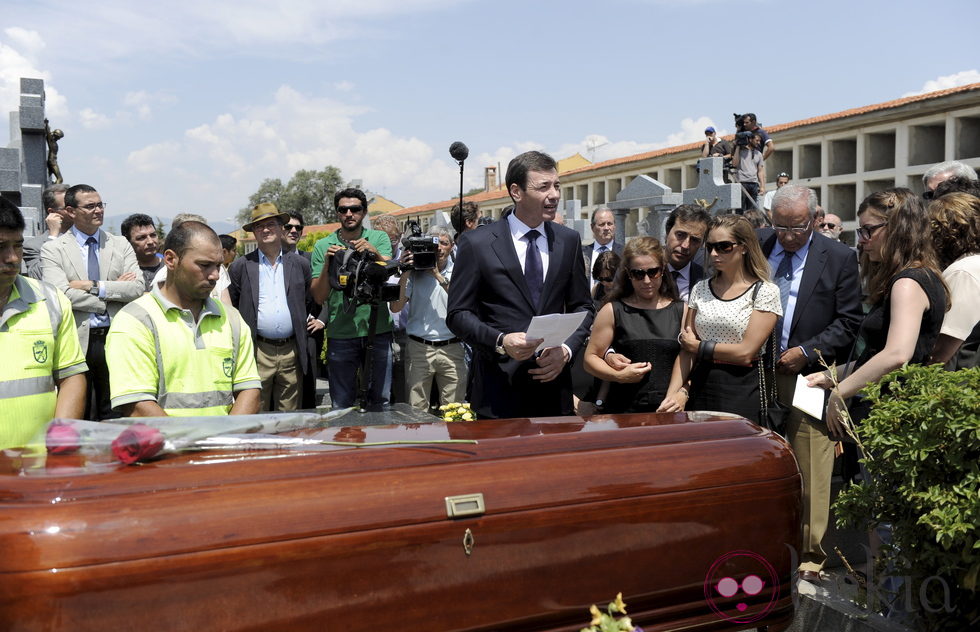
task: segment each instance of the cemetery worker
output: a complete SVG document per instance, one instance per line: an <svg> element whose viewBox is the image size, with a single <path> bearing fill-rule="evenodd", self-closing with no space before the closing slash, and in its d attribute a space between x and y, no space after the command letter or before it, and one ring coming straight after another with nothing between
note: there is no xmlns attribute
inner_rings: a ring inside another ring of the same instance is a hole
<svg viewBox="0 0 980 632"><path fill-rule="evenodd" d="M854 252L841 242L829 239L813 230L817 201L815 193L809 188L797 185L786 185L777 191L773 201L773 228L764 228L756 232L780 292L784 315L777 323L776 336L778 340L776 379L778 401L789 409L786 425L787 437L795 452L802 472L804 493L803 548L800 554L799 577L809 581L818 580L826 557L822 542L828 523L834 452L834 443L828 436L826 422L803 413L791 406L797 377L821 370L817 349L828 363L845 364L863 315L857 261Z"/></svg>
<svg viewBox="0 0 980 632"><path fill-rule="evenodd" d="M765 130L758 125L757 119L755 113L746 113L743 120L744 130L755 132L760 135L761 139L759 146L763 153L763 160L768 159L774 150L774 143Z"/></svg>
<svg viewBox="0 0 980 632"><path fill-rule="evenodd" d="M24 445L53 417L80 418L84 413L87 367L79 343L70 301L53 287L20 274L25 221L19 209L6 199L0 197L0 344L5 360L0 367L0 411L0 450Z"/></svg>
<svg viewBox="0 0 980 632"><path fill-rule="evenodd" d="M971 180L977 180L978 176L976 171L970 166L958 161L952 160L937 164L929 168L923 175L923 188L924 186L923 198L927 200L933 199L936 188L945 181L953 177L961 177Z"/></svg>
<svg viewBox="0 0 980 632"><path fill-rule="evenodd" d="M479 221L479 208L477 204L470 201L464 201L462 204L462 212L458 203L452 207L450 214L452 225L457 232L457 238L462 232L476 228Z"/></svg>
<svg viewBox="0 0 980 632"><path fill-rule="evenodd" d="M776 181L776 190L771 190L766 192L763 198L762 206L767 213L771 212L772 206L772 199L778 189L789 183L790 177L788 173L784 172L780 172L777 176Z"/></svg>
<svg viewBox="0 0 980 632"><path fill-rule="evenodd" d="M464 401L467 374L463 346L446 324L448 293L454 267L450 254L454 245L450 231L442 226L432 226L427 234L438 239L437 259L435 268L403 273L399 281L400 299L391 304L391 311L398 314L410 299L412 307L406 325L407 336L405 377L409 388L409 403L414 407L424 411L429 409L433 381L437 384L440 405ZM406 249L400 258L404 264L411 265L413 261L412 253Z"/></svg>
<svg viewBox="0 0 980 632"><path fill-rule="evenodd" d="M42 280L65 292L72 304L79 340L89 368L89 389L86 418L92 420L112 419L119 416L110 407L109 372L105 354L106 336L113 318L125 304L143 295L145 287L133 249L125 238L108 234L102 228L105 206L99 193L90 185L80 184L68 189L65 195L66 211L73 223L72 227L57 239L49 241L42 248Z"/></svg>
<svg viewBox="0 0 980 632"><path fill-rule="evenodd" d="M686 301L693 286L704 277L703 267L695 259L705 239L711 218L710 214L697 204L678 205L671 211L665 224L666 236L665 240L670 274L677 288L680 299Z"/></svg>
<svg viewBox="0 0 980 632"><path fill-rule="evenodd" d="M733 168L735 172L735 180L742 185L742 209L746 210L754 206L759 194L764 194L766 178L763 156L759 149L761 141L761 135L755 132L749 140L747 145L736 147L733 156Z"/></svg>
<svg viewBox="0 0 980 632"><path fill-rule="evenodd" d="M40 255L41 249L45 243L58 237L69 229L72 223L65 210L64 196L70 185L62 184L53 184L46 187L42 194L42 204L45 209L45 229L40 233L25 240L23 250L22 271L32 278L40 280L42 276L42 267Z"/></svg>
<svg viewBox="0 0 980 632"><path fill-rule="evenodd" d="M308 351L311 358L311 370L304 373L301 408L307 409L316 407L316 379L321 376L325 377L323 366L320 356L323 345L325 323L328 318L327 307L314 302L311 292L308 298L310 311L307 315ZM298 243L303 236L305 221L301 213L294 211L287 211L289 218L283 228L283 253L294 252L310 262L312 256L311 252L297 249Z"/></svg>
<svg viewBox="0 0 980 632"><path fill-rule="evenodd" d="M142 213L137 213L126 218L121 225L121 234L128 240L136 255L138 265L143 277L147 293L151 288L153 279L163 266L162 256L158 253L159 241L156 227L152 218Z"/></svg>
<svg viewBox="0 0 980 632"><path fill-rule="evenodd" d="M458 253L449 295L447 322L451 331L474 348L467 393L474 411L483 418L534 417L572 414L572 384L568 363L587 338L594 314L578 232L550 221L558 210L560 186L555 159L543 153L531 150L512 159L504 178L515 208L500 219L482 228L464 233L458 243ZM535 315L586 312L582 323L563 345L537 350L540 340L528 339L525 332Z"/></svg>
<svg viewBox="0 0 980 632"><path fill-rule="evenodd" d="M825 214L824 219L817 226L818 232L833 240L840 240L840 236L843 230L842 219L835 214Z"/></svg>
<svg viewBox="0 0 980 632"><path fill-rule="evenodd" d="M194 221L182 222L168 234L163 247L168 274L162 285L154 285L150 292L124 307L113 321L107 344L113 406L127 416L197 416L253 414L259 411L260 382L256 366L250 329L237 310L211 297L222 261L221 245L214 231L207 225Z"/></svg>
<svg viewBox="0 0 980 632"><path fill-rule="evenodd" d="M594 242L582 246L582 251L591 283L593 287L598 281L591 273L594 269L597 258L603 252L610 251L622 256L623 244L619 244L614 241L615 229L615 222L613 213L608 207L601 207L593 212L591 219L591 226L594 238Z"/></svg>
<svg viewBox="0 0 980 632"><path fill-rule="evenodd" d="M224 264L219 270L219 278L212 291L211 297L221 301L227 305L232 305L229 290L230 280ZM185 221L195 221L206 224L209 221L199 214L189 213L178 213L172 221L171 226L171 231ZM152 284L156 286L162 285L166 278L168 269L167 266L162 266L153 279Z"/></svg>
<svg viewBox="0 0 980 632"><path fill-rule="evenodd" d="M732 152L732 142L722 139L718 136L714 127L708 126L704 132L707 140L702 144L701 153L701 157L718 156L726 159L731 158Z"/></svg>
<svg viewBox="0 0 980 632"><path fill-rule="evenodd" d="M341 250L350 249L369 254L379 260L389 260L392 254L390 237L382 231L365 228L363 222L368 213L368 201L363 191L356 188L349 188L336 192L333 203L342 226L315 244L312 256L313 294L315 301L327 304L329 311L327 326L327 358L329 387L333 408L353 407L358 397L358 376L361 371L367 350L371 306L367 304L359 305L350 312L343 310L343 292L331 291L329 276L331 258ZM383 407L383 392L391 343L391 316L387 307L378 305L370 376L363 376L367 384L367 410L378 411Z"/></svg>
<svg viewBox="0 0 980 632"><path fill-rule="evenodd" d="M313 371L308 340L309 313L315 308L308 290L311 282L310 263L295 252L286 252L283 246L283 227L290 215L280 212L272 202L264 202L252 208L250 219L242 228L254 234L257 249L236 260L229 269L231 300L251 330L259 376L261 380L261 411L292 411L300 408L305 375Z"/></svg>

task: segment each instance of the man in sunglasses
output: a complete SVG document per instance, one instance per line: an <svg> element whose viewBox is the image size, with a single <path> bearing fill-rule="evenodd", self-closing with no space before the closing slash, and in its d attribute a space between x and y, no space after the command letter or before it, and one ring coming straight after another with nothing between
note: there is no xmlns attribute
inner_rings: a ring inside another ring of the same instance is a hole
<svg viewBox="0 0 980 632"><path fill-rule="evenodd" d="M349 313L343 309L343 292L331 291L329 273L331 257L345 249L372 253L379 260L389 260L392 255L391 241L386 232L364 228L363 223L368 213L368 202L364 192L356 188L348 188L335 193L334 205L341 227L315 244L312 255L313 295L315 301L326 304L329 312L327 323L327 366L331 401L334 408L346 408L356 404L358 392L358 375L361 370L367 349L371 305L361 304ZM372 374L367 377L367 410L380 411L384 402L383 394L392 339L392 320L388 308L377 309L377 315L372 362Z"/></svg>
<svg viewBox="0 0 980 632"><path fill-rule="evenodd" d="M821 571L827 556L821 545L829 519L830 485L834 459L834 443L829 439L826 424L791 407L798 375L821 371L818 349L826 362L842 364L846 361L862 316L857 260L853 251L841 242L830 239L814 231L817 205L816 194L809 188L797 185L786 185L778 190L773 198L772 227L757 230L762 249L773 272L773 280L780 289L783 317L777 321L776 336L779 346L775 351L777 399L787 409L786 434L796 454L802 472L804 493L803 546L800 556L799 577L812 583L822 579Z"/></svg>
<svg viewBox="0 0 980 632"><path fill-rule="evenodd" d="M978 177L977 172L970 166L958 161L953 160L937 164L927 170L923 175L923 185L924 187L923 198L928 201L933 199L936 188L943 182L954 176L964 177L970 180L976 180Z"/></svg>
<svg viewBox="0 0 980 632"><path fill-rule="evenodd" d="M817 230L823 235L833 240L839 240L843 229L841 218L835 214L830 213L825 215L822 221L818 223Z"/></svg>
<svg viewBox="0 0 980 632"><path fill-rule="evenodd" d="M87 408L86 419L95 421L120 417L110 407L109 372L105 354L106 337L112 319L125 304L142 296L146 287L133 248L124 237L112 235L102 230L106 206L97 190L85 183L70 187L65 193L65 211L72 223L71 228L56 239L48 241L41 249L42 280L63 291L71 301L80 344L89 368Z"/></svg>

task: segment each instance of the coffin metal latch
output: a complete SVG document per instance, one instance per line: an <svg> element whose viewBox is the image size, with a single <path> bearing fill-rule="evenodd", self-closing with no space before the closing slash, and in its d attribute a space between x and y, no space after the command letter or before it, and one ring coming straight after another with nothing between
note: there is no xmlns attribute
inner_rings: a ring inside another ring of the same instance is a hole
<svg viewBox="0 0 980 632"><path fill-rule="evenodd" d="M464 534L463 541L463 546L466 556L470 556L473 550L475 540L471 530L467 528Z"/></svg>
<svg viewBox="0 0 980 632"><path fill-rule="evenodd" d="M485 512L485 506L482 493L446 497L445 499L447 514L448 518L458 518L462 517L483 515Z"/></svg>

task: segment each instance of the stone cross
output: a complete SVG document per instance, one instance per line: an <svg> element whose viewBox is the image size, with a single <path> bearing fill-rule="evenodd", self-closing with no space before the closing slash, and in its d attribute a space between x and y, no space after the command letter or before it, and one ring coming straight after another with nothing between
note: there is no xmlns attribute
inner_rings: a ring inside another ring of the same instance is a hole
<svg viewBox="0 0 980 632"><path fill-rule="evenodd" d="M741 204L741 193L739 183L724 183L724 160L719 156L699 159L697 167L698 181L696 188L683 190L683 204L694 204L696 200L703 200L708 204L715 203L711 208L712 213L718 210L728 208L739 208Z"/></svg>
<svg viewBox="0 0 980 632"><path fill-rule="evenodd" d="M0 194L21 208L26 224L25 237L36 235L41 226L43 212L41 198L42 191L47 181L47 162L44 114L45 96L43 79L20 78L20 110L10 112L10 141L8 147L0 149Z"/></svg>
<svg viewBox="0 0 980 632"><path fill-rule="evenodd" d="M671 188L646 175L639 175L617 194L615 201L608 204L615 216L615 242L626 243L626 220L631 209L648 208L650 213L643 228L643 234L654 236L663 241L664 237L663 225L669 212L683 201L682 193L673 193Z"/></svg>

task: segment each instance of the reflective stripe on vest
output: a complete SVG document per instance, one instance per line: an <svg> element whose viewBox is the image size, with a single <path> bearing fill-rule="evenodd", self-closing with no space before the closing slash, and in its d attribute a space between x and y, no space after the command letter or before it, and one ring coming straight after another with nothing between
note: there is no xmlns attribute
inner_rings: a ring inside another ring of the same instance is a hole
<svg viewBox="0 0 980 632"><path fill-rule="evenodd" d="M233 403L234 396L232 391L215 391L195 393L171 392L167 390L165 371L159 333L156 323L147 311L137 303L130 303L127 307L127 312L139 322L148 328L154 340L156 361L158 373L157 403L164 409L200 409L228 405ZM237 367L237 363L241 330L239 318L232 318L221 303L216 302L230 327L232 336L232 355L233 367Z"/></svg>
<svg viewBox="0 0 980 632"><path fill-rule="evenodd" d="M54 379L49 375L26 378L23 378L3 381L3 387L0 391L0 399L5 399L35 395L47 393L54 391L55 387Z"/></svg>

